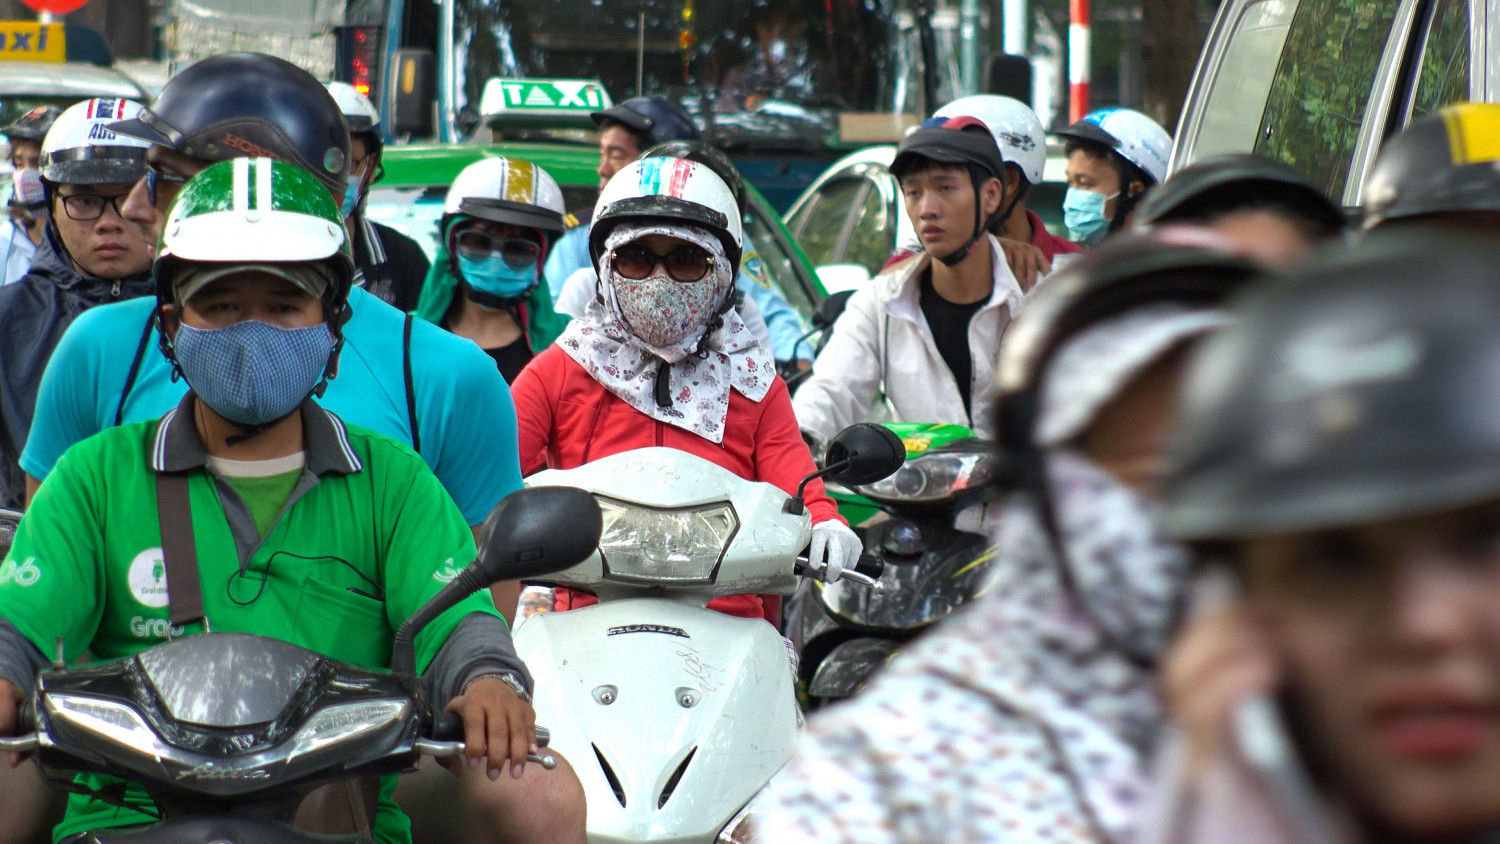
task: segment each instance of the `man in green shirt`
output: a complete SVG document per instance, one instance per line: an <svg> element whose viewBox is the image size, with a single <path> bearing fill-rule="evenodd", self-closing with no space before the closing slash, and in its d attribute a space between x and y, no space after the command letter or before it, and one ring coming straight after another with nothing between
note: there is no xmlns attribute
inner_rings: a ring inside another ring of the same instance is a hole
<svg viewBox="0 0 1500 844"><path fill-rule="evenodd" d="M354 269L336 204L311 174L286 163L244 158L213 164L184 186L166 221L156 264L163 348L191 390L162 420L108 429L70 448L33 501L0 572L0 736L15 733L16 706L60 636L69 662L87 650L96 659L117 658L205 628L266 634L365 667L388 667L395 629L475 557L473 539L465 520L420 457L397 441L345 423L311 399L337 371L340 327ZM506 770L516 779L512 830L528 840L582 841L582 795L570 770L543 772L523 764L535 732L529 678L488 593L479 593L442 615L416 637L417 664L438 699L463 718L471 767L485 762L493 780ZM185 476L201 590L202 619L174 628L168 610L182 599L168 593L157 489L158 476ZM151 823L151 815L76 793L55 835L60 841L96 829ZM379 842L410 842L410 824L391 798L395 780L384 782L373 834ZM146 793L132 786L125 803L150 809ZM80 784L97 791L108 781L89 775Z"/></svg>

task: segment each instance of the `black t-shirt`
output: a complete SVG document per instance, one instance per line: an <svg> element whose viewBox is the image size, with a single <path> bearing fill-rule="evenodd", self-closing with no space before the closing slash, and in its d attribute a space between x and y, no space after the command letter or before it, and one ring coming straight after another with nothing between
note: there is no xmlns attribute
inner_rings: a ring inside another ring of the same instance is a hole
<svg viewBox="0 0 1500 844"><path fill-rule="evenodd" d="M523 334L510 343L502 347L485 350L495 361L507 384L512 384L521 371L533 357L532 353Z"/></svg>
<svg viewBox="0 0 1500 844"><path fill-rule="evenodd" d="M972 415L971 400L972 364L969 341L969 328L972 318L987 302L986 298L970 304L956 304L945 299L934 289L929 269L922 274L920 293L920 306L934 338L937 349L956 380L966 412ZM926 420L934 422L946 420Z"/></svg>

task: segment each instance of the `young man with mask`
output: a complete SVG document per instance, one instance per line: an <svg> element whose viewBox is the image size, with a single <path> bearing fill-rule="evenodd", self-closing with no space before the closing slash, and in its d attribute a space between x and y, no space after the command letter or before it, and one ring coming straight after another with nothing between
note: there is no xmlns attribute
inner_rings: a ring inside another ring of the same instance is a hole
<svg viewBox="0 0 1500 844"><path fill-rule="evenodd" d="M1332 253L1242 299L1233 325L1201 350L1187 379L1163 485L1165 530L1195 548L1198 566L1218 579L1217 597L1173 647L1163 683L1191 752L1164 827L1138 840L1184 844L1267 844L1492 841L1500 830L1500 504L1500 436L1493 409L1500 403L1500 290L1493 281L1500 254L1493 236L1412 223Z"/></svg>
<svg viewBox="0 0 1500 844"><path fill-rule="evenodd" d="M9 215L0 228L5 244L4 275L0 284L12 284L25 276L41 239L46 216L46 199L38 167L42 141L61 110L55 106L39 106L24 114L2 131L10 145L11 176L13 192L8 201Z"/></svg>
<svg viewBox="0 0 1500 844"><path fill-rule="evenodd" d="M1161 126L1142 113L1126 108L1109 108L1093 112L1057 134L1066 140L1068 189L1063 208L1070 239L1085 246L1095 246L1108 235L1122 230L1129 221L1133 210L1153 186L1165 179L1172 146L1172 138Z"/></svg>
<svg viewBox="0 0 1500 844"><path fill-rule="evenodd" d="M379 113L369 99L347 82L329 82L327 88L339 106L350 132L350 173L341 209L351 234L351 243L364 289L400 310L409 312L415 309L430 268L430 262L420 246L412 239L390 227L372 221L364 214L370 188L383 177L382 161L383 149Z"/></svg>
<svg viewBox="0 0 1500 844"><path fill-rule="evenodd" d="M29 508L6 563L28 565L38 576L0 580L0 735L15 732L17 696L28 691L56 641L63 641L66 659L119 657L206 628L267 634L338 659L371 668L388 668L396 628L446 583L442 574L468 564L476 550L464 520L420 458L394 440L345 423L312 400L340 370L341 326L354 271L341 216L325 188L304 170L265 157L212 164L187 183L168 213L155 270L161 349L190 390L162 419L112 428L71 448ZM528 675L511 647L506 626L482 592L445 613L417 637L418 664L438 700L463 719L470 762L487 764L492 778L554 775L524 766L535 736ZM123 809L95 796L112 782L90 774L55 834L58 838L154 822L149 799L138 787L125 788ZM409 823L394 802L391 776L373 810L373 838L381 843L411 841ZM552 826L549 808L532 799L514 803L515 833ZM199 594L178 594L184 579L167 574L178 567L196 571ZM201 553L180 555L165 539L183 531ZM173 486L187 502L173 506Z"/></svg>
<svg viewBox="0 0 1500 844"><path fill-rule="evenodd" d="M38 171L43 181L47 212L44 236L27 275L18 283L0 288L0 441L0 506L19 510L25 501L26 483L18 461L29 433L43 372L63 333L80 314L96 306L143 296L153 291L149 275L154 245L140 225L123 217L119 207L135 181L144 173L146 143L111 133L108 124L135 117L141 110L139 103L118 99L92 99L71 106L56 119L41 146Z"/></svg>
<svg viewBox="0 0 1500 844"><path fill-rule="evenodd" d="M331 383L322 403L350 421L410 444L426 460L471 525L476 528L499 500L520 485L518 459L506 442L514 442L514 411L507 386L488 357L468 342L421 320L411 319L357 286L350 294L340 377ZM111 126L116 133L149 139L147 172L122 203L123 215L152 230L185 180L214 161L244 156L251 149L296 164L313 174L338 203L347 192L348 134L338 107L321 83L292 64L261 54L227 54L203 60L173 77L154 104L137 119ZM115 424L157 418L176 404L186 389L151 342L153 313L148 302L127 302L93 310L67 331L44 375L32 431L20 464L38 484L70 445Z"/></svg>
<svg viewBox="0 0 1500 844"><path fill-rule="evenodd" d="M813 367L813 373L794 396L794 408L802 430L825 440L855 422L879 419L966 425L982 437L989 437L995 398L994 371L1001 335L1024 297L995 237L989 233L1005 204L1003 160L989 130L976 118L938 119L904 138L890 169L900 181L906 208L925 251L890 268L853 295Z"/></svg>

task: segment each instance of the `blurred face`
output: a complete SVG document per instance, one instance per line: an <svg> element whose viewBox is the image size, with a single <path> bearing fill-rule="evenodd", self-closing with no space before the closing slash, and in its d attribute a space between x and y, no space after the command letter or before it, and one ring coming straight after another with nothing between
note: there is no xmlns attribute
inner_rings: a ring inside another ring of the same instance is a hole
<svg viewBox="0 0 1500 844"><path fill-rule="evenodd" d="M1288 271L1308 255L1315 244L1306 237L1303 230L1286 217L1269 211L1254 210L1228 215L1215 220L1206 226L1222 235L1232 243L1234 251L1274 271Z"/></svg>
<svg viewBox="0 0 1500 844"><path fill-rule="evenodd" d="M615 124L605 129L600 137L600 162L597 172L600 177L599 189L603 189L613 175L628 164L639 158L643 150L637 145L635 136L622 126Z"/></svg>
<svg viewBox="0 0 1500 844"><path fill-rule="evenodd" d="M1263 607L1287 675L1291 700L1315 756L1380 841L1402 834L1421 841L1470 834L1500 825L1500 502L1356 527L1258 538L1245 543L1243 557L1250 598Z"/></svg>
<svg viewBox="0 0 1500 844"><path fill-rule="evenodd" d="M42 144L38 141L28 140L14 140L11 142L10 163L14 169L37 169L39 165L39 158Z"/></svg>
<svg viewBox="0 0 1500 844"><path fill-rule="evenodd" d="M53 193L52 218L65 248L79 270L85 274L110 279L117 279L144 272L148 269L154 256L154 237L148 237L139 225L122 217L120 207L132 189L132 183L97 185L58 185Z"/></svg>
<svg viewBox="0 0 1500 844"><path fill-rule="evenodd" d="M362 178L371 162L370 147L363 135L352 135L350 142L350 167L349 178L354 179Z"/></svg>
<svg viewBox="0 0 1500 844"><path fill-rule="evenodd" d="M1103 407L1079 439L1078 448L1090 461L1136 492L1155 500L1158 496L1157 485L1164 471L1169 429L1188 356L1185 344L1151 364L1133 379Z"/></svg>
<svg viewBox="0 0 1500 844"><path fill-rule="evenodd" d="M948 255L958 250L972 237L976 223L974 186L969 172L965 167L936 165L920 168L907 173L901 180L903 200L925 251L937 255ZM988 216L999 208L1003 189L998 179L991 179L981 186L984 215Z"/></svg>
<svg viewBox="0 0 1500 844"><path fill-rule="evenodd" d="M1112 197L1107 201L1104 208L1105 219L1113 219L1117 210L1117 200L1121 187L1119 175L1108 157L1094 156L1084 149L1075 149L1068 157L1065 171L1068 187Z"/></svg>

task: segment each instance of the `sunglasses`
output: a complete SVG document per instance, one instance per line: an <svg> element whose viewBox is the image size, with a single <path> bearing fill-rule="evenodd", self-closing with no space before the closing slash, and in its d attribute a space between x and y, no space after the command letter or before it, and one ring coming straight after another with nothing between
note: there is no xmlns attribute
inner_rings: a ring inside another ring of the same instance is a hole
<svg viewBox="0 0 1500 844"><path fill-rule="evenodd" d="M683 245L675 247L667 254L659 254L639 243L629 243L612 251L611 260L614 270L626 279L639 280L649 277L658 266L663 266L674 281L685 283L697 282L705 278L713 266L713 257L706 249L693 245Z"/></svg>
<svg viewBox="0 0 1500 844"><path fill-rule="evenodd" d="M189 179L189 177L165 173L147 162L145 176L147 197L150 204L154 207L158 207L158 196L165 194L164 198L169 202ZM162 190L163 185L172 186L167 190Z"/></svg>
<svg viewBox="0 0 1500 844"><path fill-rule="evenodd" d="M474 260L481 260L498 254L510 267L517 269L536 264L541 253L541 246L533 241L521 238L498 238L481 231L470 230L458 232L455 238L455 245L459 256Z"/></svg>

